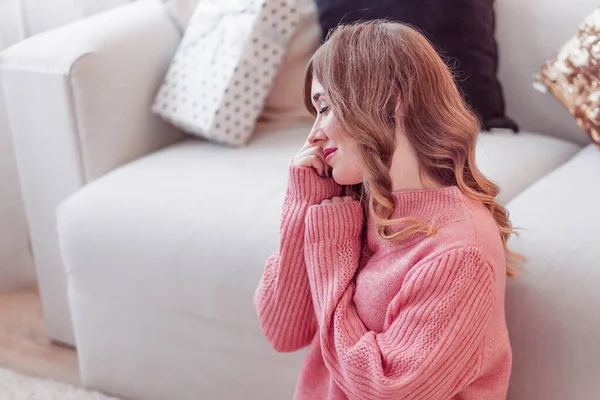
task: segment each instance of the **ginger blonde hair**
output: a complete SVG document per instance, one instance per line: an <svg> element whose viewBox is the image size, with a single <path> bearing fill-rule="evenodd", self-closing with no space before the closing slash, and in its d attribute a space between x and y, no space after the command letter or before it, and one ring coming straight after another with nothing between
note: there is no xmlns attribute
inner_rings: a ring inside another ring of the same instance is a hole
<svg viewBox="0 0 600 400"><path fill-rule="evenodd" d="M311 84L314 77L321 83L334 109L343 130L358 145L364 177L362 185L353 188L359 191L377 227L378 234L381 238L394 241L407 239L418 233L429 235L435 232L435 227L411 218L389 219L394 211L390 170L392 157L396 148L396 131L402 131L417 153L421 173L443 186L457 186L467 196L485 205L497 223L507 256L507 276L514 276L517 271L516 259L523 258L507 249L507 240L513 232L506 209L494 200L500 189L479 171L475 163L475 151L480 122L464 101L455 83L452 73L427 39L415 29L403 24L379 20L341 26L332 31L325 42L310 59L305 75L304 98L306 107L316 116L311 101ZM392 232L391 228L401 224L402 229Z"/></svg>

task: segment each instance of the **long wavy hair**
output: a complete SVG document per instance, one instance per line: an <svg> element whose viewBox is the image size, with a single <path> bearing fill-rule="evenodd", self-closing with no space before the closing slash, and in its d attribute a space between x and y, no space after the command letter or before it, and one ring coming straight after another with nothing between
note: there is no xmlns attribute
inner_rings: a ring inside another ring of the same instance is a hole
<svg viewBox="0 0 600 400"><path fill-rule="evenodd" d="M421 174L444 186L456 186L467 196L485 205L497 223L507 257L507 276L515 276L518 269L517 260L523 258L507 249L507 241L513 232L506 209L494 200L500 189L479 171L475 162L475 151L480 122L464 101L455 83L453 74L428 40L416 30L404 24L379 20L340 26L331 32L325 42L310 59L305 75L304 98L307 109L316 116L311 101L311 84L314 77L321 83L335 111L344 133L357 143L364 177L362 185L355 187L373 219L379 236L385 240L398 241L407 239L418 233L433 234L435 226L410 218L390 219L395 209L390 172L392 159L396 146L396 131L402 131L417 153ZM402 226L400 230L392 231L393 226Z"/></svg>

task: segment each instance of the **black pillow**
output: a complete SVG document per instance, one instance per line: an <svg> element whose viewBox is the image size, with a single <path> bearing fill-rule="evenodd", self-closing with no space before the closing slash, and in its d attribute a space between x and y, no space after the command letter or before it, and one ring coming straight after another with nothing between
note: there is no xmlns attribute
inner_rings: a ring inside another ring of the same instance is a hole
<svg viewBox="0 0 600 400"><path fill-rule="evenodd" d="M457 82L468 104L478 113L483 125L483 129L502 128L518 131L517 124L505 115L505 108L501 85L497 78L498 59L494 31L495 18L493 0L316 0L320 23L325 38L329 30L341 24L365 20L384 19L406 23L418 28L434 45L442 57L458 76Z"/></svg>

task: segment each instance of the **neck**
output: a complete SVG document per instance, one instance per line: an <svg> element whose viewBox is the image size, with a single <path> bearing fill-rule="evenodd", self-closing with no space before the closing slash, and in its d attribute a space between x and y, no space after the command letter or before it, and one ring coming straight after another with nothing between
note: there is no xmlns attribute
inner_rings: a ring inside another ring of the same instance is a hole
<svg viewBox="0 0 600 400"><path fill-rule="evenodd" d="M390 170L390 174L392 181L392 191L398 191L419 190L440 188L442 186L425 176L420 174L420 169L417 155L404 134L397 134L397 146L393 156Z"/></svg>
<svg viewBox="0 0 600 400"><path fill-rule="evenodd" d="M475 208L478 203L464 196L457 186L449 186L443 188L424 190L409 190L397 191L393 192L394 204L394 210L389 219L393 220L405 218L415 219L425 223L432 223L437 229L448 222L448 220L452 219L467 205ZM401 245L408 245L424 238L423 234L416 235L411 238L400 243L388 241L378 238L377 229L372 213L369 212L367 226L367 242L369 250L374 253L381 251L391 251ZM405 221L393 226L394 231L407 226L411 222Z"/></svg>

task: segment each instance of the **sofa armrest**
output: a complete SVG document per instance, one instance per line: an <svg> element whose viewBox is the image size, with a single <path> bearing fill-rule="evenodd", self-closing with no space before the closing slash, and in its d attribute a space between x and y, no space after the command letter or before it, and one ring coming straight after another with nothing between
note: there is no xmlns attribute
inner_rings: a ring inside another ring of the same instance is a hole
<svg viewBox="0 0 600 400"><path fill-rule="evenodd" d="M151 113L151 104L180 40L180 34L159 0L141 0L35 36L8 49L0 56L0 67L11 127L18 153L31 151L31 146L37 146L41 151L51 148L61 157L67 157L78 163L83 181L88 182L121 165L180 139L182 134Z"/></svg>
<svg viewBox="0 0 600 400"><path fill-rule="evenodd" d="M74 340L67 298L67 283L57 241L55 211L58 204L89 182L119 166L178 140L184 135L151 114L151 104L180 40L180 34L158 0L141 0L30 38L0 53L0 76L4 92L29 228L48 335L57 341L74 344Z"/></svg>

